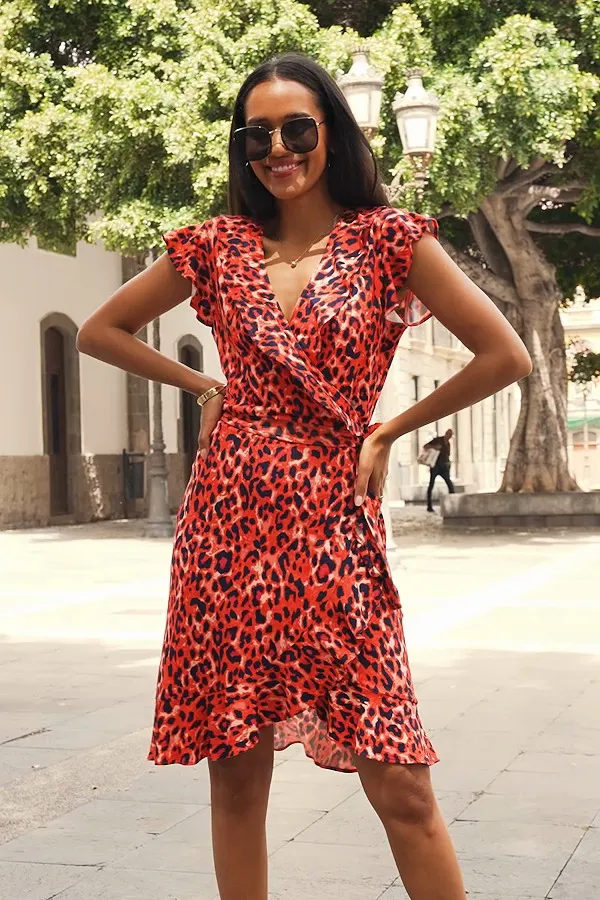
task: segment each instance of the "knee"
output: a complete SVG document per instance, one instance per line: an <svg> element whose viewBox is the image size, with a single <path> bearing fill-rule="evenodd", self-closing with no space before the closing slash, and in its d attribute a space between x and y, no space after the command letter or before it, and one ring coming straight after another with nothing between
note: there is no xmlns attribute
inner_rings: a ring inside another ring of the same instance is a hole
<svg viewBox="0 0 600 900"><path fill-rule="evenodd" d="M379 789L376 796L371 801L384 826L407 829L418 828L425 831L432 831L435 826L437 811L437 805L429 779L412 777L410 773L400 769L397 773L393 773Z"/></svg>

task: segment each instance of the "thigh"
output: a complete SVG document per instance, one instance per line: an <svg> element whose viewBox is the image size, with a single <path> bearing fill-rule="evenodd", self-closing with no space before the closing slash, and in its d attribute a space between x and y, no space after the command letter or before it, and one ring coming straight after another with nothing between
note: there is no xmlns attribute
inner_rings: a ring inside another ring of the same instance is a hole
<svg viewBox="0 0 600 900"><path fill-rule="evenodd" d="M212 794L221 790L232 792L237 795L251 793L261 794L269 788L272 774L274 759L274 740L273 727L269 726L260 730L258 742L254 747L235 756L219 760L208 760Z"/></svg>

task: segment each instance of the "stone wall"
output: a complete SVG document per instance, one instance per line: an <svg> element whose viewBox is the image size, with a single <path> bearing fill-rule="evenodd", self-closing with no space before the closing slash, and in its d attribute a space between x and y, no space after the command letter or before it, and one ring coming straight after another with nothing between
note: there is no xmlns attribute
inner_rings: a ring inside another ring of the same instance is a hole
<svg viewBox="0 0 600 900"><path fill-rule="evenodd" d="M52 524L50 513L49 470L49 457L44 455L34 456L0 456L0 527L32 527ZM69 458L70 497L72 509L61 521L89 522L101 519L119 518L123 516L123 485L122 462L120 455L78 455Z"/></svg>
<svg viewBox="0 0 600 900"><path fill-rule="evenodd" d="M33 456L0 456L0 527L28 527L46 524L48 520L50 499L49 490L48 457L39 455Z"/></svg>
<svg viewBox="0 0 600 900"><path fill-rule="evenodd" d="M509 493L479 493L459 495L448 495L442 498L441 510L445 526L458 527L531 529L551 527L600 528L600 493L572 492L564 493L529 494Z"/></svg>

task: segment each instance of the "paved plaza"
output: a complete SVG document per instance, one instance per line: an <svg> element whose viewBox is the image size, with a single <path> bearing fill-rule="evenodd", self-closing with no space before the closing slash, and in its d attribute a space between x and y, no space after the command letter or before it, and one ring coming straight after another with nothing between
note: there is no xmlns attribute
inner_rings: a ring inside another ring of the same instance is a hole
<svg viewBox="0 0 600 900"><path fill-rule="evenodd" d="M210 847L207 767L153 767L146 762L157 664L165 618L170 542L144 540L137 523L113 523L0 534L0 900L210 900L217 897ZM558 532L453 534L415 520L400 528L391 562L404 604L406 633L422 715L442 760L432 771L436 789L461 860L471 900L598 900L600 890L600 534ZM282 900L401 900L405 897L379 822L363 797L357 777L317 769L296 745L277 755L269 815L272 899Z"/></svg>

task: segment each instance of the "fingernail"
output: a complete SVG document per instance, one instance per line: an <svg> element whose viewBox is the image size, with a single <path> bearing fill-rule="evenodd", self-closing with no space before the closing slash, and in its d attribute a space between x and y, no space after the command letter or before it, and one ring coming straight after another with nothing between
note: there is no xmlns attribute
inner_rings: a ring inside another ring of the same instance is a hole
<svg viewBox="0 0 600 900"><path fill-rule="evenodd" d="M364 499L362 495L356 495L355 498L355 505L359 506L363 503L363 499Z"/></svg>
<svg viewBox="0 0 600 900"><path fill-rule="evenodd" d="M200 455L203 460L205 460L207 457L207 449L204 448L200 450Z"/></svg>

